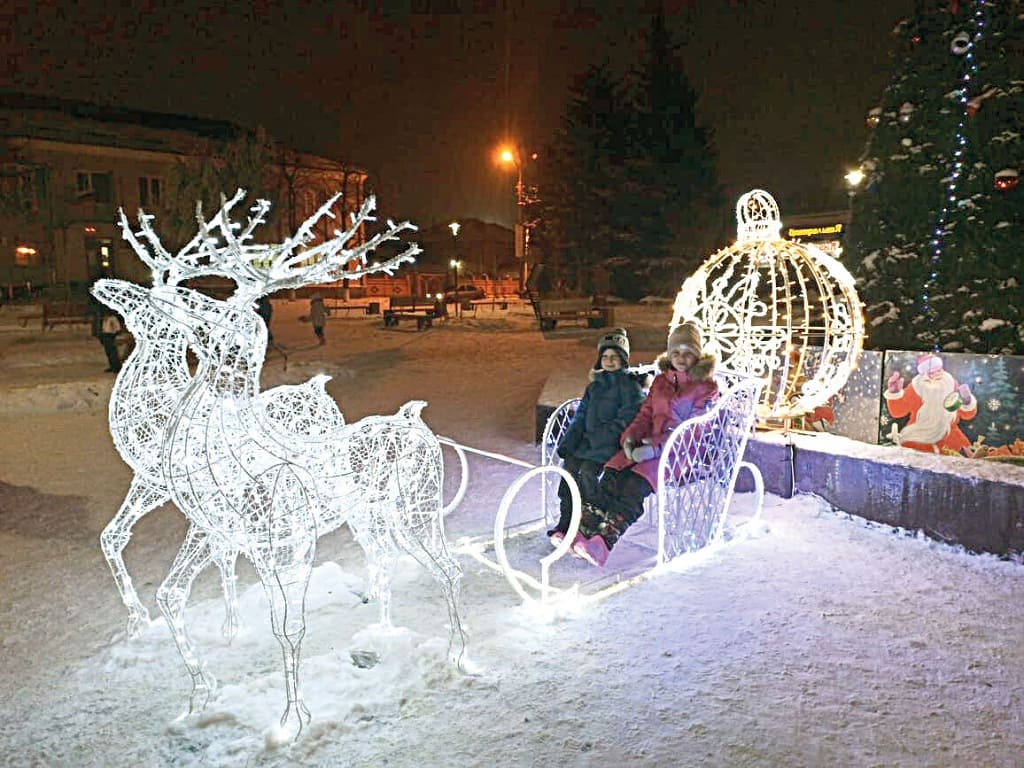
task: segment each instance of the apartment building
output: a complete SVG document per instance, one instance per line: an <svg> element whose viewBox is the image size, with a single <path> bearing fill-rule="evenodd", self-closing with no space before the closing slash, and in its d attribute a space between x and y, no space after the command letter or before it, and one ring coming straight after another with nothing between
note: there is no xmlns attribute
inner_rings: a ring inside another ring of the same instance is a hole
<svg viewBox="0 0 1024 768"><path fill-rule="evenodd" d="M13 94L0 94L0 288L11 294L30 285L63 285L80 290L101 276L117 276L140 281L149 275L122 238L117 221L119 207L133 218L140 207L156 217L155 228L163 235L160 218L166 215L182 168L201 167L201 163L218 163L223 149L247 135L242 128L227 122L104 107L86 103ZM260 234L260 240L282 240L330 196L342 190L343 198L335 205L332 228L363 204L366 172L345 163L288 148L262 139L255 140L266 152L264 189L254 191L276 202L272 218Z"/></svg>

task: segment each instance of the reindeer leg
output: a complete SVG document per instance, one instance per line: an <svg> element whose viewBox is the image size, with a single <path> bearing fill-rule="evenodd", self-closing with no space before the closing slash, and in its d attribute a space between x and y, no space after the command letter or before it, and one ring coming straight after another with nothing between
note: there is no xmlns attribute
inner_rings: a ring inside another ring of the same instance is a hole
<svg viewBox="0 0 1024 768"><path fill-rule="evenodd" d="M449 624L449 656L459 666L466 650L467 634L462 618L460 608L462 569L459 563L447 548L442 530L433 530L428 536L420 535L400 538L400 544L403 550L410 555L428 571L441 588L447 605ZM438 505L436 526L440 521L441 509Z"/></svg>
<svg viewBox="0 0 1024 768"><path fill-rule="evenodd" d="M447 604L449 620L449 656L460 668L466 652L467 633L462 620L460 606L462 567L448 549L443 524L444 506L440 491L440 463L433 453L426 453L421 460L419 482L410 482L400 473L398 504L393 517L395 539L399 546L425 568L441 587ZM434 481L425 483L424 478Z"/></svg>
<svg viewBox="0 0 1024 768"><path fill-rule="evenodd" d="M204 709L217 683L198 658L185 626L184 613L194 579L212 559L208 534L191 525L168 575L157 591L157 601L193 682L188 714Z"/></svg>
<svg viewBox="0 0 1024 768"><path fill-rule="evenodd" d="M380 616L379 621L381 626L386 629L392 628L391 611L391 584L397 557L397 550L393 538L387 529L384 520L379 520L375 523L357 524L350 520L349 525L357 542L362 548L367 559L368 581L367 600L374 599L379 601Z"/></svg>
<svg viewBox="0 0 1024 768"><path fill-rule="evenodd" d="M301 645L305 632L305 598L316 550L316 522L307 489L313 486L311 478L289 466L271 469L258 478L257 484L252 490L250 508L261 525L252 553L254 565L270 601L272 627L281 647L284 665L287 705L280 721L281 727L296 737L312 717L302 700L299 684L299 669Z"/></svg>
<svg viewBox="0 0 1024 768"><path fill-rule="evenodd" d="M121 598L129 613L126 631L128 638L136 638L150 621L148 611L139 598L134 588L132 580L123 560L123 552L129 542L134 524L142 517L168 500L170 496L162 489L158 489L135 476L125 499L114 517L103 530L100 537L101 548L111 570Z"/></svg>
<svg viewBox="0 0 1024 768"><path fill-rule="evenodd" d="M236 565L238 553L233 551L227 552L221 551L213 554L213 559L221 574L221 583L225 606L225 618L222 628L222 635L230 641L234 639L238 634L241 624L240 617L238 612L236 586L237 586Z"/></svg>

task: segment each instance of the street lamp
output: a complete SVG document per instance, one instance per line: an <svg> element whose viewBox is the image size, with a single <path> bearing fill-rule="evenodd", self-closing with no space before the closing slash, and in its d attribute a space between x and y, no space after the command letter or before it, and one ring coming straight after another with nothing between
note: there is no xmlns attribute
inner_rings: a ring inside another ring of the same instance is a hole
<svg viewBox="0 0 1024 768"><path fill-rule="evenodd" d="M455 317L459 316L461 302L460 301L458 289L459 269L461 265L460 261L456 259L450 260L450 265L453 271L453 276L454 280L453 284L455 307Z"/></svg>
<svg viewBox="0 0 1024 768"><path fill-rule="evenodd" d="M846 243L852 226L854 200L860 184L864 181L865 175L861 168L855 168L848 171L844 177L847 183L848 189L848 205L846 227L842 237L842 242L837 255L841 255L844 249L841 245Z"/></svg>
<svg viewBox="0 0 1024 768"><path fill-rule="evenodd" d="M529 249L529 232L530 222L526 222L526 212L525 207L529 201L525 193L523 182L523 159L522 154L518 148L506 146L501 148L499 154L499 161L506 166L514 166L517 173L516 193L517 211L515 230L515 256L520 262L519 291L523 293L526 289ZM531 153L528 159L537 160L537 153Z"/></svg>
<svg viewBox="0 0 1024 768"><path fill-rule="evenodd" d="M458 296L458 270L460 263L456 258L452 258L450 264L454 273L453 289L455 293L456 304L455 315L458 316L459 307ZM452 233L453 237L453 256L458 257L457 236L461 226L458 221L453 221L448 226Z"/></svg>

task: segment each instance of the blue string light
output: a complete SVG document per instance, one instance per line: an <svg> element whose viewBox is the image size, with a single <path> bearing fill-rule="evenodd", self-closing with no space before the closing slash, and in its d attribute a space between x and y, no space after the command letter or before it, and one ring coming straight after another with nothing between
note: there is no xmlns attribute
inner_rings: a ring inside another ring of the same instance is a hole
<svg viewBox="0 0 1024 768"><path fill-rule="evenodd" d="M974 0L973 9L974 35L970 38L965 55L966 64L961 86L957 92L962 109L957 128L954 146L954 164L947 183L946 203L942 209L938 224L934 232L935 237L931 242L932 250L929 275L922 292L922 309L934 336L933 351L939 352L938 335L936 329L937 315L931 303L932 295L937 286L938 273L950 210L954 204L958 204L957 188L963 168L962 156L967 143L964 127L968 113L969 89L973 75L977 73L977 64L974 54L975 45L981 40L985 24L984 19L986 0Z"/></svg>

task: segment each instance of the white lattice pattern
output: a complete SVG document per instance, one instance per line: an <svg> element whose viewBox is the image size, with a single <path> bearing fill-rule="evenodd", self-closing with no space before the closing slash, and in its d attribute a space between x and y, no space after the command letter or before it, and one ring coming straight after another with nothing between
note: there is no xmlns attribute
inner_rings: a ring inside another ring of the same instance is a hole
<svg viewBox="0 0 1024 768"><path fill-rule="evenodd" d="M324 242L313 244L314 223L330 213L334 197L281 245L256 245L249 241L269 208L265 201L256 202L244 227L229 220L230 209L245 195L241 190L207 223L198 212L199 232L191 245L173 257L162 247L145 214L140 214L140 232L133 232L122 213L124 236L155 274L151 290L119 280L98 280L95 296L121 312L143 351L138 360L159 357L174 388L157 395L163 407L155 426L140 428L151 417L137 410L147 404L132 386L119 387L119 402L111 404L112 435L127 445L125 435L144 434L141 466L159 481L191 523L186 539L156 597L194 683L189 710L204 706L216 683L200 661L184 623L184 610L194 578L211 560L232 561L239 552L251 560L269 596L273 629L284 653L287 702L281 724L297 734L308 717L298 685L299 650L305 632L304 599L319 537L348 521L369 562L373 592L381 601L381 622L390 623L391 574L400 554L410 554L433 574L446 598L453 641L465 642L458 604L461 569L448 550L443 529L441 494L443 466L439 442L419 416L425 402L411 401L393 416L373 416L348 425L324 388L328 377L318 376L303 384L259 392L259 380L266 344L266 328L252 305L258 297L278 290L394 269L414 256L416 246L381 264L368 264L367 255L378 245L412 226L388 222L387 229L348 249L374 208L372 197L353 218L351 228ZM198 274L222 274L238 286L229 300L217 300L180 285L183 279ZM186 343L200 361L194 376L189 376L184 361ZM122 373L130 371L138 386L143 369L129 361Z"/></svg>
<svg viewBox="0 0 1024 768"><path fill-rule="evenodd" d="M672 325L691 319L703 327L707 340L704 350L715 353L724 368L768 380L757 413L762 418L784 419L810 412L840 390L856 365L862 345L864 328L862 307L850 272L838 261L816 247L778 238L781 224L775 200L765 191L754 190L741 197L737 205L738 238L734 245L716 252L685 281L675 301Z"/></svg>

